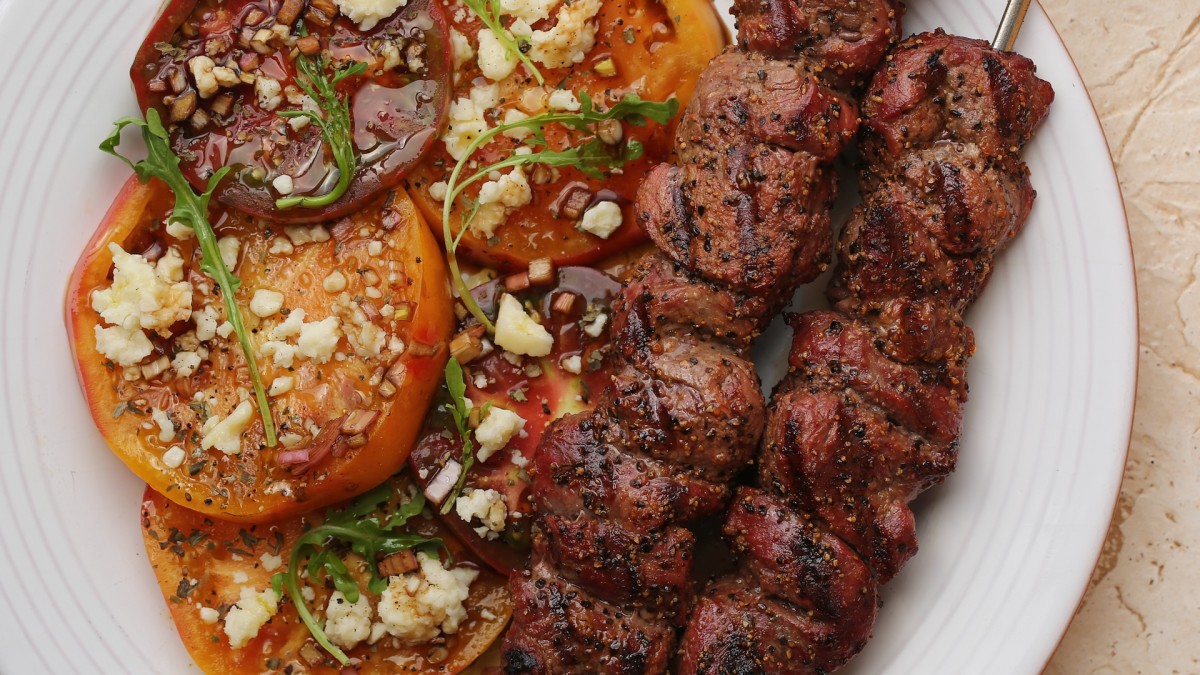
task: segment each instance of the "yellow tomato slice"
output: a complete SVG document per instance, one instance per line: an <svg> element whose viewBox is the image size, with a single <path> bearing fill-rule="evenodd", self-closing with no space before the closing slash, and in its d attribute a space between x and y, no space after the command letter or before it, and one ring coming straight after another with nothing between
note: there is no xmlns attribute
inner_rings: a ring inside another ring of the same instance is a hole
<svg viewBox="0 0 1200 675"><path fill-rule="evenodd" d="M244 587L258 593L271 588L273 574L286 570L291 549L296 537L325 520L322 512L257 524L218 521L179 506L148 488L142 506L142 530L148 556L177 630L190 655L204 672L231 675L257 675L263 673L341 673L343 667L318 647L298 615L293 600L284 596L276 612L243 647L233 648L224 628L230 607L239 601ZM512 613L511 600L504 578L484 568L433 517L417 517L406 526L415 535L442 537L456 565L480 569L463 604L468 614L456 632L423 644L406 644L386 634L373 645L364 642L347 652L361 674L404 672L458 673L469 666L501 635ZM306 604L321 623L331 593L323 583L301 582L313 592ZM367 574L362 570L361 559L349 553L345 559L365 594ZM410 482L405 478L394 478L395 495L407 495ZM379 597L368 596L373 607Z"/></svg>
<svg viewBox="0 0 1200 675"><path fill-rule="evenodd" d="M210 448L214 426L232 417L241 403L253 400L248 370L235 334L221 337L224 308L211 278L201 270L195 238L171 236L163 223L173 200L162 183L142 184L129 180L77 264L67 293L67 321L80 379L95 422L112 451L155 490L187 507L221 519L269 520L331 504L373 488L403 466L440 379L454 322L443 257L412 202L402 191L334 224L290 230L215 208L210 215L218 235L239 242L233 272L242 280L236 296L266 385L275 389L270 404L282 443L267 448L257 409L242 429L232 424L222 443ZM172 250L183 260L182 279L192 285L192 310L211 314L181 321L160 332L147 331L154 351L132 367L120 367L98 349L95 330L108 324L93 307L93 293L113 284L113 243L148 260ZM302 355L305 332L280 338L280 324L300 316L311 341L326 340ZM280 310L262 318L253 311L258 290L282 299ZM178 358L182 352L202 357L192 373ZM217 335L205 341L201 323L218 323ZM272 354L295 351L289 365Z"/></svg>

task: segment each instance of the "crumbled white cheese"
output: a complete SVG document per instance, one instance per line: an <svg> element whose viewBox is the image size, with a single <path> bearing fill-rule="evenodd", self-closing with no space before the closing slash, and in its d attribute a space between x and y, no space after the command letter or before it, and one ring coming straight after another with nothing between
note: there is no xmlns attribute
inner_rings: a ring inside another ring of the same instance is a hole
<svg viewBox="0 0 1200 675"><path fill-rule="evenodd" d="M218 326L216 330L217 335L226 340L234 331L234 327L232 323L228 321L224 321Z"/></svg>
<svg viewBox="0 0 1200 675"><path fill-rule="evenodd" d="M491 237L512 211L532 202L532 190L521 167L514 167L509 173L498 176L496 180L488 180L481 186L478 197L479 208L470 223L470 229L480 236Z"/></svg>
<svg viewBox="0 0 1200 675"><path fill-rule="evenodd" d="M351 604L341 591L335 590L330 596L325 613L326 619L324 627L325 632L331 641L346 650L352 649L360 642L368 638L371 632L371 621L372 609L366 594L360 593L357 602Z"/></svg>
<svg viewBox="0 0 1200 675"><path fill-rule="evenodd" d="M462 159L466 154L469 147L477 138L488 130L489 126L485 118L486 108L481 108L469 98L461 97L451 103L449 114L449 124L442 138L448 152L456 161Z"/></svg>
<svg viewBox="0 0 1200 675"><path fill-rule="evenodd" d="M510 294L504 294L501 298L494 339L496 345L515 354L540 357L549 354L553 345L553 337L542 325L535 321L527 314L519 301Z"/></svg>
<svg viewBox="0 0 1200 675"><path fill-rule="evenodd" d="M515 108L509 108L505 112L502 122L506 125L519 122L529 117L523 112ZM531 134L531 130L525 127L518 127L501 132L504 136L518 140L522 140Z"/></svg>
<svg viewBox="0 0 1200 675"><path fill-rule="evenodd" d="M218 239L217 244L222 261L226 268L232 272L236 269L238 262L241 245L241 243L235 236L226 236Z"/></svg>
<svg viewBox="0 0 1200 675"><path fill-rule="evenodd" d="M448 186L445 181L438 181L431 184L428 189L428 193L431 198L437 201L443 201L446 197Z"/></svg>
<svg viewBox="0 0 1200 675"><path fill-rule="evenodd" d="M289 255L294 252L294 246L286 237L275 237L271 242L268 252L274 255Z"/></svg>
<svg viewBox="0 0 1200 675"><path fill-rule="evenodd" d="M334 317L328 317L319 322L303 323L297 342L297 346L300 354L319 364L327 363L331 358L341 336L341 331L338 319Z"/></svg>
<svg viewBox="0 0 1200 675"><path fill-rule="evenodd" d="M256 100L260 108L266 111L274 111L283 103L282 86L279 81L261 74L259 74L255 81L255 86Z"/></svg>
<svg viewBox="0 0 1200 675"><path fill-rule="evenodd" d="M284 302L284 295L277 291L266 289L257 289L252 297L249 306L251 311L257 316L261 318L265 318L275 314L281 310Z"/></svg>
<svg viewBox="0 0 1200 675"><path fill-rule="evenodd" d="M485 27L478 32L478 63L480 70L484 76L494 81L500 81L509 76L515 69L518 63L517 57L510 52L491 29Z"/></svg>
<svg viewBox="0 0 1200 675"><path fill-rule="evenodd" d="M496 539L496 533L504 531L507 514L507 508L502 495L494 489L467 489L456 499L455 506L456 512L460 518L469 524L476 518L487 529L485 538Z"/></svg>
<svg viewBox="0 0 1200 675"><path fill-rule="evenodd" d="M458 632L460 623L468 616L463 601L468 597L470 585L478 576L478 570L463 567L447 570L437 557L431 557L423 552L417 552L420 570L408 574L390 577L388 586L381 595L377 609L379 617L386 627L387 633L409 644L419 644L433 639L440 633L453 634Z"/></svg>
<svg viewBox="0 0 1200 675"><path fill-rule="evenodd" d="M282 556L269 553L263 553L259 559L265 572L273 572L281 567L283 563Z"/></svg>
<svg viewBox="0 0 1200 675"><path fill-rule="evenodd" d="M209 305L207 305L200 310L191 313L191 318L195 324L196 328L195 333L198 340L202 342L212 340L216 335L216 330L218 326L218 315L216 309Z"/></svg>
<svg viewBox="0 0 1200 675"><path fill-rule="evenodd" d="M201 441L201 447L206 450L214 447L226 455L236 455L241 453L242 449L241 436L249 425L254 416L254 407L249 400L244 400L226 417L218 421L204 435Z"/></svg>
<svg viewBox="0 0 1200 675"><path fill-rule="evenodd" d="M606 325L608 318L606 314L601 313L583 328L584 332L589 336L593 338L598 338L601 334L605 325Z"/></svg>
<svg viewBox="0 0 1200 675"><path fill-rule="evenodd" d="M581 104L574 92L564 89L556 89L549 95L548 104L551 110L573 112L578 112L581 108Z"/></svg>
<svg viewBox="0 0 1200 675"><path fill-rule="evenodd" d="M268 392L269 396L276 397L285 394L293 389L295 382L294 377L290 376L280 376L273 379Z"/></svg>
<svg viewBox="0 0 1200 675"><path fill-rule="evenodd" d="M562 6L558 10L556 24L548 31L536 30L532 32L531 41L530 58L552 68L566 67L583 62L587 53L594 46L597 27L594 19L601 7L601 0L577 0Z"/></svg>
<svg viewBox="0 0 1200 675"><path fill-rule="evenodd" d="M501 0L500 5L504 13L531 24L549 17L552 9L558 4L560 0Z"/></svg>
<svg viewBox="0 0 1200 675"><path fill-rule="evenodd" d="M569 373L576 374L580 374L582 370L582 361L580 355L574 355L561 360L560 364L563 370Z"/></svg>
<svg viewBox="0 0 1200 675"><path fill-rule="evenodd" d="M158 437L161 442L168 443L174 440L176 436L176 430L174 425L166 411L156 408L151 408L151 418L154 423L157 424L160 430Z"/></svg>
<svg viewBox="0 0 1200 675"><path fill-rule="evenodd" d="M162 459L163 463L167 468L174 469L181 466L186 457L185 453L181 446L175 445L164 452Z"/></svg>
<svg viewBox="0 0 1200 675"><path fill-rule="evenodd" d="M194 230L189 226L169 218L164 229L169 236L181 241L193 238L195 235Z"/></svg>
<svg viewBox="0 0 1200 675"><path fill-rule="evenodd" d="M175 283L183 281L183 272L184 262L177 248L171 247L167 251L158 261L155 266L155 272L158 277L164 281Z"/></svg>
<svg viewBox="0 0 1200 675"><path fill-rule="evenodd" d="M454 67L455 71L459 71L464 65L472 60L475 56L475 51L471 45L467 37L458 31L452 28L450 32L451 43Z"/></svg>
<svg viewBox="0 0 1200 675"><path fill-rule="evenodd" d="M279 368L292 368L297 351L297 347L286 342L273 340L262 343L261 352L264 357L271 358L274 365Z"/></svg>
<svg viewBox="0 0 1200 675"><path fill-rule="evenodd" d="M321 243L329 241L330 237L329 231L322 225L294 225L294 226L284 226L284 232L290 241L294 246L298 246L309 243Z"/></svg>
<svg viewBox="0 0 1200 675"><path fill-rule="evenodd" d="M356 353L365 358L377 357L381 354L384 347L387 343L387 334L375 324L367 322L361 325L357 335L357 342Z"/></svg>
<svg viewBox="0 0 1200 675"><path fill-rule="evenodd" d="M215 624L219 619L219 611L213 608L201 606L199 608L199 615L201 620L206 624Z"/></svg>
<svg viewBox="0 0 1200 675"><path fill-rule="evenodd" d="M338 293L346 289L347 285L347 279L340 271L334 270L323 279L322 285L325 291L329 293Z"/></svg>
<svg viewBox="0 0 1200 675"><path fill-rule="evenodd" d="M102 327L98 325L94 327L97 351L106 358L123 367L134 366L153 351L153 345L141 329L128 330L120 326Z"/></svg>
<svg viewBox="0 0 1200 675"><path fill-rule="evenodd" d="M281 174L272 179L272 185L280 195L290 195L294 190L294 179L289 174ZM292 119L308 119L300 117Z"/></svg>
<svg viewBox="0 0 1200 675"><path fill-rule="evenodd" d="M164 337L170 336L170 327L177 322L186 320L191 314L193 287L186 281L173 281L174 265L170 264L157 268L140 255L127 253L117 243L110 243L108 248L112 255L114 264L113 281L110 287L92 292L91 306L107 323L122 327L128 331L154 330Z"/></svg>
<svg viewBox="0 0 1200 675"><path fill-rule="evenodd" d="M378 240L372 240L368 245L368 254L374 257L381 255L383 251L383 243Z"/></svg>
<svg viewBox="0 0 1200 675"><path fill-rule="evenodd" d="M578 226L580 230L590 233L602 239L606 239L610 236L622 225L623 215L619 205L611 201L601 201L586 210Z"/></svg>
<svg viewBox="0 0 1200 675"><path fill-rule="evenodd" d="M475 437L480 447L476 450L476 457L481 462L485 462L496 452L504 448L512 438L519 434L524 428L526 420L514 412L501 408L493 406L475 430Z"/></svg>
<svg viewBox="0 0 1200 675"><path fill-rule="evenodd" d="M188 377L195 373L201 364L202 360L198 353L194 351L182 351L177 353L171 363L172 367L175 371L177 377L184 378Z"/></svg>
<svg viewBox="0 0 1200 675"><path fill-rule="evenodd" d="M288 314L287 319L279 324L271 330L271 334L274 339L281 340L299 335L302 327L305 316L305 312L301 307L293 310Z"/></svg>
<svg viewBox="0 0 1200 675"><path fill-rule="evenodd" d="M256 637L261 629L278 611L278 597L273 590L269 588L257 593L251 587L242 587L239 601L229 609L225 616L224 631L228 637L232 648L239 649L243 647Z"/></svg>
<svg viewBox="0 0 1200 675"><path fill-rule="evenodd" d="M407 4L407 0L335 0L336 4L342 13L358 24L361 31L368 31L375 27L379 22L388 18Z"/></svg>

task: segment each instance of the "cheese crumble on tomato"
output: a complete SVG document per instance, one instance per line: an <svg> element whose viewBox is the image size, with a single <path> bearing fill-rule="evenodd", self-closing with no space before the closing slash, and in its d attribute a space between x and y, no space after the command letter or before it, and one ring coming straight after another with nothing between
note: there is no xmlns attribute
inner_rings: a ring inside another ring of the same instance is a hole
<svg viewBox="0 0 1200 675"><path fill-rule="evenodd" d="M510 294L504 294L501 299L495 327L495 344L514 354L540 357L549 354L553 346L553 337L543 326L528 315L518 300Z"/></svg>
<svg viewBox="0 0 1200 675"><path fill-rule="evenodd" d="M325 613L326 619L324 629L330 640L344 649L349 650L370 636L372 608L366 594L361 593L356 603L350 603L341 591L334 591L330 596Z"/></svg>
<svg viewBox="0 0 1200 675"><path fill-rule="evenodd" d="M484 462L496 452L504 448L512 438L521 432L526 424L526 420L514 412L498 407L491 407L486 415L475 430L475 437L480 446L476 454L479 461Z"/></svg>
<svg viewBox="0 0 1200 675"><path fill-rule="evenodd" d="M499 533L504 531L507 514L507 508L503 495L493 489L474 489L468 488L456 499L455 508L457 515L464 521L470 524L476 519L482 526L474 527L474 531L481 537L487 539L497 539Z"/></svg>
<svg viewBox="0 0 1200 675"><path fill-rule="evenodd" d="M387 633L409 644L420 644L433 639L440 633L453 634L458 632L460 624L468 617L463 602L467 599L471 584L479 575L478 570L465 567L445 568L437 557L431 557L419 551L417 557L420 567L418 571L390 577L388 586L382 593L376 609Z"/></svg>
<svg viewBox="0 0 1200 675"><path fill-rule="evenodd" d="M407 4L407 0L335 0L335 3L343 14L358 24L359 29L363 31L371 30L381 21L389 17Z"/></svg>
<svg viewBox="0 0 1200 675"><path fill-rule="evenodd" d="M170 336L170 327L177 322L187 320L192 314L193 286L182 279L182 262L176 250L170 249L155 266L142 256L126 252L117 243L111 243L108 248L113 257L113 281L110 287L95 291L91 297L91 306L110 327L95 326L97 349L107 358L122 366L133 366L151 353L153 347L143 330L152 330L164 337Z"/></svg>
<svg viewBox="0 0 1200 675"><path fill-rule="evenodd" d="M252 587L242 587L239 601L229 609L225 616L224 629L232 648L239 649L244 647L257 636L262 627L277 613L279 599L274 590L269 588L258 593Z"/></svg>

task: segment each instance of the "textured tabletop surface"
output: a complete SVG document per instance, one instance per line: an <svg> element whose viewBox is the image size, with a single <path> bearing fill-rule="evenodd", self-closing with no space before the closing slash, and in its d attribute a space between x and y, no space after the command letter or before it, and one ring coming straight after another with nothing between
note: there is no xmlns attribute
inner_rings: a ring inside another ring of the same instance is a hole
<svg viewBox="0 0 1200 675"><path fill-rule="evenodd" d="M1154 673L1200 673L1200 562L1191 551L1200 530L1200 333L1200 25L1200 3L1193 0L1041 0L1081 71L1108 138L1125 198L1135 256L1140 310L1140 372L1132 445L1115 518L1084 603L1047 671L1047 675Z"/></svg>

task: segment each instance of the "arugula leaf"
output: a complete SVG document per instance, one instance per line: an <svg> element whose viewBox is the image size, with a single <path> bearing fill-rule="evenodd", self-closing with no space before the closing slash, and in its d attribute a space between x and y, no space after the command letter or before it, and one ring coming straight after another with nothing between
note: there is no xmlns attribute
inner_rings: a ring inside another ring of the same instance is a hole
<svg viewBox="0 0 1200 675"><path fill-rule="evenodd" d="M353 142L353 133L349 102L337 93L335 86L343 80L366 71L368 65L362 61L334 69L331 76L327 71L327 61L324 55L313 58L300 53L295 63L303 77L296 79L297 84L315 101L323 113L306 109L281 111L276 114L284 118L306 118L320 130L334 157L338 173L338 182L329 192L318 196L290 196L276 200L276 207L280 209L299 207L313 208L326 206L335 202L347 191L357 169L357 158Z"/></svg>
<svg viewBox="0 0 1200 675"><path fill-rule="evenodd" d="M450 217L454 204L467 187L483 179L490 173L504 168L540 164L556 167L573 167L592 177L602 178L607 170L619 167L642 156L644 149L641 143L630 139L615 150L595 136L592 130L596 124L612 120L636 126L645 126L651 121L664 125L678 112L679 102L674 97L662 102L642 100L637 94L629 93L606 111L597 110L587 92L580 92L581 110L577 112L548 112L494 127L476 137L452 171L448 181L442 216L443 235L452 279L465 306L490 333L494 333L494 326L473 297L462 278L456 255L457 246L468 229L470 218L463 219L457 236L452 235ZM529 132L523 144L527 147L539 149L527 154L518 154L514 151L510 156L480 169L465 179L461 177L473 154L497 136L513 129L523 129ZM588 137L563 150L553 150L543 132L550 124L559 124ZM477 209L476 204L469 213L472 217Z"/></svg>
<svg viewBox="0 0 1200 675"><path fill-rule="evenodd" d="M442 504L440 512L443 516L449 513L462 490L467 476L475 461L474 445L467 424L470 410L466 402L466 383L462 368L456 358L451 357L445 368L445 382L451 398L449 412L463 444L460 475L454 487L447 495Z"/></svg>
<svg viewBox="0 0 1200 675"><path fill-rule="evenodd" d="M498 42L527 68L534 77L539 85L543 85L545 81L543 76L526 54L530 46L527 40L523 38L517 39L505 28L501 20L502 13L497 0L463 0L467 7L472 10L496 37Z"/></svg>
<svg viewBox="0 0 1200 675"><path fill-rule="evenodd" d="M170 219L193 229L200 246L202 255L201 269L216 281L222 292L227 318L237 335L249 370L258 408L264 424L264 434L269 448L277 445L276 432L268 401L249 337L237 304L235 293L242 282L225 267L217 242L217 238L208 217L208 208L212 196L221 181L230 171L230 167L223 167L210 176L204 194L197 195L179 168L180 160L171 148L168 134L156 109L151 108L146 114L145 121L132 117L118 120L112 133L100 145L101 150L120 159L129 165L144 184L154 177L162 180L174 192L175 202ZM131 126L140 128L147 150L147 159L135 162L118 152L123 130Z"/></svg>
<svg viewBox="0 0 1200 675"><path fill-rule="evenodd" d="M331 641L308 607L301 590L299 573L301 561L307 557L305 568L314 583L326 574L350 604L358 601L361 590L345 564L340 549L332 548L335 543L345 544L367 562L372 576L367 584L369 593L379 595L386 587L388 582L379 575L377 559L392 553L417 548L441 548L449 554L442 539L399 532L410 519L420 514L425 506L425 497L419 493L396 509L389 517L382 513L374 515L393 494L392 485L385 483L355 500L340 512L329 510L324 522L301 535L292 546L287 571L273 575L272 585L277 595L285 589L295 605L299 616L316 641L343 665L349 662L347 655Z"/></svg>

